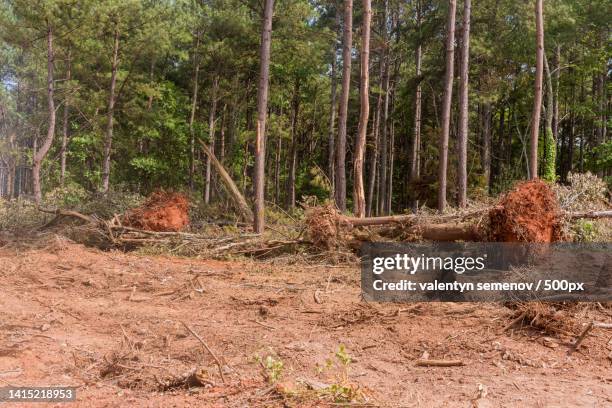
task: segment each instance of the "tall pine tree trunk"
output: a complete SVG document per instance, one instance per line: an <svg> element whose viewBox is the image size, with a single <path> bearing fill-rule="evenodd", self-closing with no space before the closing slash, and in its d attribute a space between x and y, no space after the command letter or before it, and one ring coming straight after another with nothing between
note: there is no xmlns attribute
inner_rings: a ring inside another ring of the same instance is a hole
<svg viewBox="0 0 612 408"><path fill-rule="evenodd" d="M118 55L119 49L119 32L117 27L115 27L114 34L112 63L111 68L111 80L109 94L107 117L107 123L105 140L103 161L102 178L102 193L107 194L109 189L111 156L113 134L114 114L114 110L116 99L115 90L116 86L117 74L119 63Z"/></svg>
<svg viewBox="0 0 612 408"><path fill-rule="evenodd" d="M544 63L546 79L546 99L545 122L545 135L543 172L543 179L551 182L556 180L556 144L557 142L554 136L553 126L554 116L554 95L552 78L552 74L546 56L544 56Z"/></svg>
<svg viewBox="0 0 612 408"><path fill-rule="evenodd" d="M298 78L295 79L294 90L292 100L291 129L290 128L291 138L291 142L289 158L289 175L287 183L287 208L291 210L295 208L296 195L295 192L296 172L297 160L297 146L298 142L297 137L297 126L299 117L300 99L300 83Z"/></svg>
<svg viewBox="0 0 612 408"><path fill-rule="evenodd" d="M370 161L370 174L366 207L367 217L372 216L374 200L374 194L377 175L378 155L380 121L382 106L382 95L379 91L378 95L375 114L372 127L372 145ZM384 64L382 55L381 54L379 64L380 68L379 75L379 87L382 88L383 74Z"/></svg>
<svg viewBox="0 0 612 408"><path fill-rule="evenodd" d="M346 211L346 167L345 169L348 104L350 88L352 39L352 16L353 0L344 0L343 42L343 64L342 87L339 109L338 139L336 146L336 167L335 176L336 180L335 191L335 196L336 204L340 211Z"/></svg>
<svg viewBox="0 0 612 408"><path fill-rule="evenodd" d="M439 150L439 170L438 179L439 183L438 200L438 209L440 212L444 211L446 204L447 168L449 135L450 130L451 110L454 70L455 15L456 13L456 0L449 0L449 4L447 20L446 59L446 67L444 83L444 95L442 117L442 130L440 135Z"/></svg>
<svg viewBox="0 0 612 408"><path fill-rule="evenodd" d="M416 5L416 21L418 34L419 36L415 53L415 74L417 79L417 83L415 92L414 113L414 124L412 144L411 143L409 181L416 181L420 176L420 144L421 126L422 92L421 82L422 50L421 25L421 0L417 0ZM415 212L418 206L418 202L415 198L411 204Z"/></svg>
<svg viewBox="0 0 612 408"><path fill-rule="evenodd" d="M42 191L40 177L40 172L43 161L50 148L54 138L55 130L56 116L54 100L54 51L53 47L54 35L52 26L47 22L47 87L48 109L48 124L47 135L42 145L38 149L34 149L32 169L32 177L34 197L37 204L40 204L42 200Z"/></svg>
<svg viewBox="0 0 612 408"><path fill-rule="evenodd" d="M383 92L383 111L381 120L379 124L380 128L381 154L379 168L379 198L380 196L378 214L386 215L386 203L387 187L388 183L387 179L388 153L388 129L389 103L389 55L387 50L384 54Z"/></svg>
<svg viewBox="0 0 612 408"><path fill-rule="evenodd" d="M361 59L360 114L358 129L358 135L355 146L354 175L354 213L356 217L365 217L365 196L363 172L368 119L369 115L369 66L370 28L372 12L371 7L371 0L363 0L362 50L361 51Z"/></svg>
<svg viewBox="0 0 612 408"><path fill-rule="evenodd" d="M335 14L335 30L334 38L331 49L332 53L332 61L330 78L331 84L330 122L329 126L328 145L328 172L330 183L330 194L333 199L335 188L335 127L337 104L337 45L335 36L337 35L340 24L340 11L336 5Z"/></svg>
<svg viewBox="0 0 612 408"><path fill-rule="evenodd" d="M490 188L491 172L491 127L492 107L491 103L487 101L484 105L482 111L482 135L483 139L482 143L483 149L482 153L483 171L483 175L485 183L485 190L488 194Z"/></svg>
<svg viewBox="0 0 612 408"><path fill-rule="evenodd" d="M458 154L458 206L464 209L467 205L467 148L469 133L469 114L468 110L469 106L469 59L470 37L470 24L471 4L471 0L464 0L463 27L462 43L461 64L460 70L459 113Z"/></svg>
<svg viewBox="0 0 612 408"><path fill-rule="evenodd" d="M389 141L389 164L388 185L386 201L386 205L387 211L390 215L392 212L393 184L394 167L395 145L395 129L393 120L391 120L389 124L389 132L390 136ZM394 106L395 90L392 86L391 95L391 110L393 113Z"/></svg>
<svg viewBox="0 0 612 408"><path fill-rule="evenodd" d="M542 91L544 63L544 43L543 0L535 0L536 37L536 68L534 90L534 101L532 117L530 140L529 161L529 178L534 179L538 177L538 142L542 100Z"/></svg>
<svg viewBox="0 0 612 408"><path fill-rule="evenodd" d="M63 118L62 141L60 153L60 184L63 188L65 182L66 164L67 147L69 135L69 114L70 106L69 97L66 95L64 102L63 114ZM66 78L65 78L68 83L71 79L71 51L72 50L68 49L66 60Z"/></svg>
<svg viewBox="0 0 612 408"><path fill-rule="evenodd" d="M274 0L265 0L264 13L262 27L260 57L260 73L258 93L258 112L256 134L255 157L255 175L254 179L255 195L254 230L257 233L263 233L265 224L264 214L265 204L265 162L266 124L269 84L270 52L271 45L272 23Z"/></svg>
<svg viewBox="0 0 612 408"><path fill-rule="evenodd" d="M192 80L193 86L192 100L189 121L190 145L189 170L189 187L192 192L194 189L195 159L195 139L194 124L197 105L199 82L199 78L200 60L198 55L201 33L198 31L196 35L196 42L194 49L193 57L195 66Z"/></svg>
<svg viewBox="0 0 612 408"><path fill-rule="evenodd" d="M211 103L209 115L209 146L213 153L215 152L215 147L216 143L215 138L215 120L217 105L217 98L219 79L218 75L214 75L211 92ZM211 160L209 155L206 158L204 194L204 203L209 205L211 193Z"/></svg>

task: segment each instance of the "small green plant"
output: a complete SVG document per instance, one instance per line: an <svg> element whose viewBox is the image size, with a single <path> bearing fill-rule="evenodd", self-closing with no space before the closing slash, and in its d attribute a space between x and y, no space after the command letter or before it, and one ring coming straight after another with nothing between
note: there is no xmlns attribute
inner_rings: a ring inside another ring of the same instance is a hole
<svg viewBox="0 0 612 408"><path fill-rule="evenodd" d="M341 343L335 355L342 364L344 367L348 368L348 367L352 360L351 359L350 355L346 352L346 347L342 344Z"/></svg>
<svg viewBox="0 0 612 408"><path fill-rule="evenodd" d="M352 360L346 349L345 345L340 344L334 355L335 358L327 358L324 366L317 366L317 370L320 374L325 371L332 371L331 380L334 382L320 392L321 394L328 397L336 403L348 403L363 399L363 396L358 385L349 381L349 373Z"/></svg>
<svg viewBox="0 0 612 408"><path fill-rule="evenodd" d="M572 230L574 234L574 240L578 242L592 242L596 240L599 234L599 230L597 225L594 222L586 220L579 220L573 225Z"/></svg>
<svg viewBox="0 0 612 408"><path fill-rule="evenodd" d="M284 367L283 360L277 359L270 355L263 359L257 355L256 359L260 364L265 371L265 375L269 383L275 384L281 377Z"/></svg>

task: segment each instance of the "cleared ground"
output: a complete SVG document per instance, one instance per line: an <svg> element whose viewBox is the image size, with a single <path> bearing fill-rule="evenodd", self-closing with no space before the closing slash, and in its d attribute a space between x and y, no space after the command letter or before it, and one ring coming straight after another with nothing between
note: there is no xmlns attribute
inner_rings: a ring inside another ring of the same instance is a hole
<svg viewBox="0 0 612 408"><path fill-rule="evenodd" d="M360 299L358 268L245 262L222 262L97 251L56 237L37 247L8 241L0 251L0 383L15 385L72 385L78 387L78 406L143 406L151 407L192 406L326 406L345 393L355 393L362 406L451 407L601 407L612 406L611 331L593 330L578 352L568 355L570 336L553 336L531 330L502 332L511 319L512 311L497 304L368 304ZM444 368L415 366L415 360L422 358L462 360L464 366ZM578 318L610 321L609 310L592 307L577 310ZM221 379L214 359L185 327L183 322L200 335L221 362L225 383ZM184 374L196 369L202 385L186 389L181 383ZM269 377L278 377L278 384L271 384Z"/></svg>

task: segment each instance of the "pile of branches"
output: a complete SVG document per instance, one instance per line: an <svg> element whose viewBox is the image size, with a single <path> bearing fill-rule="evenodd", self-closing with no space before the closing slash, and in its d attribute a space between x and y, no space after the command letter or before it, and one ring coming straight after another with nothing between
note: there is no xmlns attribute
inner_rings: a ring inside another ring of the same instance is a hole
<svg viewBox="0 0 612 408"><path fill-rule="evenodd" d="M130 250L147 245L169 248L172 253L186 247L198 254L205 254L211 257L226 257L232 255L249 255L259 257L263 257L285 251L294 250L298 246L310 243L300 238L283 240L275 239L268 239L258 234L243 233L223 236L183 232L163 231L153 231L131 227L122 224L120 215L115 215L111 220L106 220L93 215L86 215L75 211L59 209L54 210L41 208L38 209L43 212L56 215L53 219L40 229L46 229L58 224L63 219L69 218L82 221L76 230L76 237L78 241L104 249L115 248Z"/></svg>

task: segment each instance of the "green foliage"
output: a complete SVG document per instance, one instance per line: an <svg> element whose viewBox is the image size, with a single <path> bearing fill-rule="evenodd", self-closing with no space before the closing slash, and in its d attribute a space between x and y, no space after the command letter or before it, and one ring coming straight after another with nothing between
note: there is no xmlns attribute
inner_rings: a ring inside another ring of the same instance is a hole
<svg viewBox="0 0 612 408"><path fill-rule="evenodd" d="M555 182L557 177L556 176L556 142L553 135L552 129L546 127L545 136L545 141L544 146L545 146L543 158L543 162L542 179L551 182Z"/></svg>
<svg viewBox="0 0 612 408"><path fill-rule="evenodd" d="M581 219L572 225L572 232L574 237L574 241L579 242L595 242L599 234L599 229L596 223L592 221Z"/></svg>
<svg viewBox="0 0 612 408"><path fill-rule="evenodd" d="M29 166L35 141L40 143L47 130L46 91L46 29L55 29L56 139L43 165L44 189L49 201L77 207L81 200L96 199L100 185L108 111L114 31L119 33L119 56L111 163L111 184L143 196L160 187L182 190L188 186L192 137L214 143L216 153L247 198L252 194L261 18L259 3L249 0L180 1L109 0L0 0L0 105L3 113L0 125L0 167ZM278 0L275 6L266 151L267 201L273 198L279 185L278 204L286 202L292 142L297 149L296 198L314 197L319 203L329 198L330 188L327 153L331 107L331 61L336 58L337 100L340 94L341 42L335 17L342 2L298 0ZM470 199L485 199L508 188L517 179L525 178L535 64L533 3L485 0L472 9L468 163L468 190ZM366 155L366 179L370 175L376 103L383 90L380 74L381 60L389 51L393 96L388 113L395 132L393 206L407 209L409 200L418 197L421 204L435 205L443 88L446 1L426 0L419 2L389 1L389 11L398 27L388 26L388 42L383 44L384 2L373 2L373 30L370 61L371 108ZM601 137L604 121L609 120L608 89L599 90L599 78L608 75L609 47L609 0L552 0L545 2L545 51L552 70L560 65L559 82L552 82L562 113L558 144L548 130L541 135L541 175L548 180L564 179L568 169L577 167L578 149L582 146L582 168L607 176L612 166L612 143ZM357 1L354 8L355 36L348 111L347 180L349 208L351 200L353 148L359 114L359 65L361 6ZM423 89L420 183L408 184L416 84ZM492 177L490 187L482 175L483 104L492 106ZM68 107L68 135L66 187L75 191L61 190L59 163L64 107ZM195 197L203 189L205 159L195 147ZM449 158L449 197L455 195L456 146L452 137ZM214 136L209 134L213 77L219 80ZM415 50L418 43L423 46L422 74L415 75ZM198 64L198 93L193 126L189 126ZM568 164L570 122L573 127L573 167ZM415 5L421 5L421 26L417 29ZM292 118L295 89L299 105L297 117ZM215 180L215 199L226 194ZM72 80L64 80L70 59ZM558 45L561 51L558 65L553 54ZM278 180L274 180L278 158Z"/></svg>
<svg viewBox="0 0 612 408"><path fill-rule="evenodd" d="M267 355L263 360L260 356L255 356L255 360L259 363L264 370L265 371L265 375L269 383L273 384L277 382L281 378L284 368L284 364L281 360L276 358L271 355Z"/></svg>

